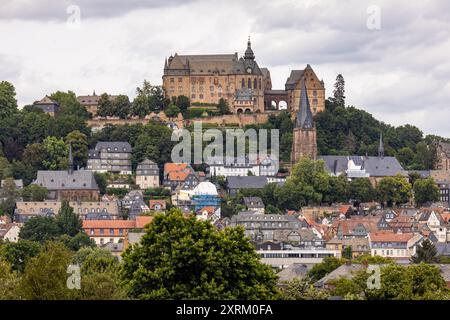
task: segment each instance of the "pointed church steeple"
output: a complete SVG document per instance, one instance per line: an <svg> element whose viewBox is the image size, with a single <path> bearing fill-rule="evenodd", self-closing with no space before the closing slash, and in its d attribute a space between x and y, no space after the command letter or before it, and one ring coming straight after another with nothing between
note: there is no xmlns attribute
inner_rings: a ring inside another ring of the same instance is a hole
<svg viewBox="0 0 450 320"><path fill-rule="evenodd" d="M302 82L302 87L301 91L300 100L299 110L297 113L296 123L296 127L306 129L312 128L313 126L313 117L310 106L305 83L305 79Z"/></svg>
<svg viewBox="0 0 450 320"><path fill-rule="evenodd" d="M72 174L73 172L73 164L74 166L73 162L72 149L71 142L69 145L69 166L68 170L69 174Z"/></svg>
<svg viewBox="0 0 450 320"><path fill-rule="evenodd" d="M165 60L164 69L167 69L168 67L168 62L166 57Z"/></svg>
<svg viewBox="0 0 450 320"><path fill-rule="evenodd" d="M383 159L384 157L384 146L383 142L382 133L380 133L380 137L378 149L378 154L379 158Z"/></svg>

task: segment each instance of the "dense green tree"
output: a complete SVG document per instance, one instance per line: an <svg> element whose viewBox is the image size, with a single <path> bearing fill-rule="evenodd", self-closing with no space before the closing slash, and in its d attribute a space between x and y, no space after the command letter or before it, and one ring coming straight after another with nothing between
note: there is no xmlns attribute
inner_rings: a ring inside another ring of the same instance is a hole
<svg viewBox="0 0 450 320"><path fill-rule="evenodd" d="M367 178L360 178L356 179L353 179L350 183L350 198L355 201L359 203L364 202L368 202L372 201L376 199L376 192L372 185L371 181Z"/></svg>
<svg viewBox="0 0 450 320"><path fill-rule="evenodd" d="M315 265L308 271L308 276L313 280L317 281L321 279L326 275L336 269L340 266L345 262L343 259L339 259L334 257L325 257L322 262Z"/></svg>
<svg viewBox="0 0 450 320"><path fill-rule="evenodd" d="M6 81L1 81L0 84L0 120L2 120L8 117L14 113L17 112L17 102L16 97L15 99L16 94L14 86L10 83Z"/></svg>
<svg viewBox="0 0 450 320"><path fill-rule="evenodd" d="M56 137L48 136L50 137L45 138L43 142L43 147L46 152L47 156L43 162L43 166L48 170L54 170L67 169L68 165L68 152L69 150L67 145L63 139L59 139Z"/></svg>
<svg viewBox="0 0 450 320"><path fill-rule="evenodd" d="M19 238L25 240L36 241L42 243L49 240L53 240L57 238L60 234L60 230L58 224L54 218L50 217L45 217L37 216L31 218L26 222L24 224L20 231Z"/></svg>
<svg viewBox="0 0 450 320"><path fill-rule="evenodd" d="M28 144L24 151L22 158L22 160L25 164L30 165L37 170L41 170L44 169L43 163L46 158L46 150L43 144L39 143Z"/></svg>
<svg viewBox="0 0 450 320"><path fill-rule="evenodd" d="M69 205L68 201L62 201L61 207L57 216L56 221L60 229L60 233L63 234L68 235L72 237L83 231L82 226L82 221L78 214L74 212L73 208Z"/></svg>
<svg viewBox="0 0 450 320"><path fill-rule="evenodd" d="M139 116L139 118L143 118L151 112L163 110L166 104L163 91L160 86L152 86L148 81L144 80L142 87L136 89L136 96L132 104L131 111L132 115Z"/></svg>
<svg viewBox="0 0 450 320"><path fill-rule="evenodd" d="M19 282L19 278L16 272L12 268L10 264L6 261L0 259L0 300L17 300L21 298L17 290Z"/></svg>
<svg viewBox="0 0 450 320"><path fill-rule="evenodd" d="M351 260L352 258L352 247L350 246L346 246L342 251L342 258L348 259Z"/></svg>
<svg viewBox="0 0 450 320"><path fill-rule="evenodd" d="M326 300L329 296L326 291L321 291L315 288L312 283L309 282L308 279L301 279L295 278L295 279L286 283L282 291L281 299L286 300Z"/></svg>
<svg viewBox="0 0 450 320"><path fill-rule="evenodd" d="M9 242L4 244L0 249L0 260L4 260L9 263L12 269L16 271L23 272L27 263L29 259L36 256L40 251L41 245L37 242L25 240L20 239L18 242Z"/></svg>
<svg viewBox="0 0 450 320"><path fill-rule="evenodd" d="M16 208L16 201L20 194L16 186L13 178L9 177L3 181L3 187L0 191L0 197L3 198L0 204L0 210L4 213L6 213L13 221L15 206Z"/></svg>
<svg viewBox="0 0 450 320"><path fill-rule="evenodd" d="M190 100L187 96L181 95L177 97L175 103L182 113L184 115L190 106Z"/></svg>
<svg viewBox="0 0 450 320"><path fill-rule="evenodd" d="M60 116L69 115L73 115L78 117L82 119L89 119L90 115L86 108L77 100L75 92L70 91L66 92L57 91L50 96L50 98L58 103L60 107L58 114Z"/></svg>
<svg viewBox="0 0 450 320"><path fill-rule="evenodd" d="M176 105L172 104L168 106L164 111L167 117L171 118L175 118L180 113L180 109Z"/></svg>
<svg viewBox="0 0 450 320"><path fill-rule="evenodd" d="M219 114L223 115L228 114L230 114L230 111L228 103L225 99L221 98L220 97L217 107L219 111Z"/></svg>
<svg viewBox="0 0 450 320"><path fill-rule="evenodd" d="M70 132L65 138L65 142L67 146L71 145L72 149L73 162L75 167L79 166L84 168L87 162L88 152L88 143L87 136L83 133L77 130Z"/></svg>
<svg viewBox="0 0 450 320"><path fill-rule="evenodd" d="M106 190L108 183L106 174L97 172L94 173L95 180L99 188L100 194L102 195L106 193Z"/></svg>
<svg viewBox="0 0 450 320"><path fill-rule="evenodd" d="M57 238L58 241L63 243L66 247L73 251L77 251L81 248L86 247L95 247L95 241L91 239L90 238L84 231L79 231L76 235L72 237L66 234L64 234Z"/></svg>
<svg viewBox="0 0 450 320"><path fill-rule="evenodd" d="M25 187L24 187L21 193L24 201L41 201L45 200L49 192L47 188L39 186L40 185L35 184L31 184Z"/></svg>
<svg viewBox="0 0 450 320"><path fill-rule="evenodd" d="M402 204L408 202L412 195L412 189L411 185L408 180L404 177L400 175L397 175L393 177L386 177L381 179L378 184L376 190L377 190L378 198L381 202L385 203L389 206L397 205Z"/></svg>
<svg viewBox="0 0 450 320"><path fill-rule="evenodd" d="M114 112L114 106L112 101L107 93L103 93L100 97L98 104L97 115L101 117L113 116Z"/></svg>
<svg viewBox="0 0 450 320"><path fill-rule="evenodd" d="M334 101L336 105L341 107L345 107L345 82L344 78L341 74L337 74L336 81L334 85L334 89L333 93L334 97Z"/></svg>
<svg viewBox="0 0 450 320"><path fill-rule="evenodd" d="M418 247L417 245L416 254L410 258L411 262L416 263L435 263L439 262L439 260L437 256L437 250L435 246L429 239L425 239Z"/></svg>
<svg viewBox="0 0 450 320"><path fill-rule="evenodd" d="M119 95L113 100L112 105L112 115L115 116L119 117L121 119L126 119L131 113L131 104L129 100L129 97L125 95Z"/></svg>
<svg viewBox="0 0 450 320"><path fill-rule="evenodd" d="M270 267L261 263L254 248L244 235L243 228L227 228L220 231L208 222L198 221L194 216L184 217L180 210L172 209L165 214L156 215L152 223L147 227L146 232L139 244L127 249L123 255L123 263L121 271L121 277L130 297L142 299L269 299L275 297L278 291L276 287L276 277Z"/></svg>
<svg viewBox="0 0 450 320"><path fill-rule="evenodd" d="M397 158L404 168L409 168L412 164L413 166L415 154L413 150L409 147L404 147L400 149L397 154Z"/></svg>
<svg viewBox="0 0 450 320"><path fill-rule="evenodd" d="M0 156L0 179L4 179L12 176L12 168L7 158Z"/></svg>
<svg viewBox="0 0 450 320"><path fill-rule="evenodd" d="M76 290L70 290L67 286L68 275L67 271L73 254L61 243L47 242L36 257L30 259L26 266L19 285L19 291L24 299L31 300L64 300L73 298Z"/></svg>
<svg viewBox="0 0 450 320"><path fill-rule="evenodd" d="M427 202L434 202L440 200L440 192L439 188L436 183L432 177L429 177L424 179L418 179L413 183L414 199L419 207Z"/></svg>

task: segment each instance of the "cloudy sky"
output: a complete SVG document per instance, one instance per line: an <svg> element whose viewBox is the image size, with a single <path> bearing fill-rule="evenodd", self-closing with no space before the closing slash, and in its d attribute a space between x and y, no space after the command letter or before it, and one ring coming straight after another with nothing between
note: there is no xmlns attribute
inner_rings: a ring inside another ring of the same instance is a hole
<svg viewBox="0 0 450 320"><path fill-rule="evenodd" d="M274 89L282 88L291 69L300 69L309 63L326 84L327 96L331 94L336 74L342 73L346 81L347 103L366 110L385 122L397 125L408 123L416 125L426 132L450 137L450 2L443 0L338 0L287 0L271 1L263 0L241 1L191 0L0 0L0 80L7 80L15 84L19 105L25 105L57 90L72 90L79 94L91 94L94 89L97 93L126 94L133 98L137 87L146 78L153 84L160 84L164 58L176 52L183 54L208 53L244 53L249 34L258 64L270 68Z"/></svg>

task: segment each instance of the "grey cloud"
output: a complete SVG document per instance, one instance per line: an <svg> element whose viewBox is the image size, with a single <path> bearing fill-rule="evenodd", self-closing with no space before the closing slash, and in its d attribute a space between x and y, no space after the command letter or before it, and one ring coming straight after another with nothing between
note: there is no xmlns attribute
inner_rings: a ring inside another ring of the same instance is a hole
<svg viewBox="0 0 450 320"><path fill-rule="evenodd" d="M3 0L0 4L0 19L38 20L45 21L62 21L67 19L70 14L67 10L69 6L74 5L79 6L82 18L106 18L123 15L135 10L168 7L184 4L197 0L97 0L95 1L89 0Z"/></svg>

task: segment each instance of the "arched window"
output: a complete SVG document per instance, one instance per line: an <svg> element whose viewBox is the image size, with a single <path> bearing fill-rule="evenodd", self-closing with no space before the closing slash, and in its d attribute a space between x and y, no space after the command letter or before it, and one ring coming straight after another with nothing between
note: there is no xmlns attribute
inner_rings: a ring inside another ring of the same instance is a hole
<svg viewBox="0 0 450 320"><path fill-rule="evenodd" d="M251 89L251 80L249 77L248 82L248 88Z"/></svg>
<svg viewBox="0 0 450 320"><path fill-rule="evenodd" d="M259 88L261 91L262 87L262 82L260 78L259 80Z"/></svg>
<svg viewBox="0 0 450 320"><path fill-rule="evenodd" d="M254 82L254 86L253 84L254 89L257 89L257 80L255 77Z"/></svg>
<svg viewBox="0 0 450 320"><path fill-rule="evenodd" d="M241 87L244 88L245 86L245 81L246 80L242 79Z"/></svg>

